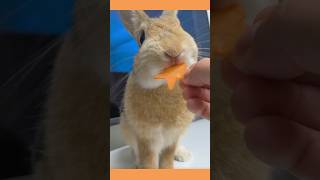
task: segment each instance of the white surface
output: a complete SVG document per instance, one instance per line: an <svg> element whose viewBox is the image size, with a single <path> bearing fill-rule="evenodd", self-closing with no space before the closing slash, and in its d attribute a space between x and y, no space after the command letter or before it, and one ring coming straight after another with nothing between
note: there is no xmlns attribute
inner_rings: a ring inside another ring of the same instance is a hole
<svg viewBox="0 0 320 180"><path fill-rule="evenodd" d="M210 10L207 10L207 13L209 25L210 27Z"/></svg>
<svg viewBox="0 0 320 180"><path fill-rule="evenodd" d="M110 127L110 151L121 147L126 145L124 141L123 142L123 137L120 129L120 125L118 124L119 125L114 125Z"/></svg>
<svg viewBox="0 0 320 180"><path fill-rule="evenodd" d="M186 168L190 169L205 168L210 168L210 122L204 119L192 123L184 136L181 141L181 144L187 148L192 154L192 160L188 162L179 162L175 161L175 168ZM128 146L124 146L117 149L110 151L110 168L135 168L134 163L134 159L132 155L131 150Z"/></svg>

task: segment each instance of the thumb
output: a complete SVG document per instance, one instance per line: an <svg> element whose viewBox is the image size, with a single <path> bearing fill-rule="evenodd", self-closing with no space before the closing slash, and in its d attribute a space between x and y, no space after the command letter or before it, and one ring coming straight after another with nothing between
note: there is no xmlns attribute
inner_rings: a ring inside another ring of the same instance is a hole
<svg viewBox="0 0 320 180"><path fill-rule="evenodd" d="M192 66L191 66L189 70L185 75L183 81L184 84L192 86L203 87L209 87L210 85L210 59L208 58L206 58L201 60Z"/></svg>

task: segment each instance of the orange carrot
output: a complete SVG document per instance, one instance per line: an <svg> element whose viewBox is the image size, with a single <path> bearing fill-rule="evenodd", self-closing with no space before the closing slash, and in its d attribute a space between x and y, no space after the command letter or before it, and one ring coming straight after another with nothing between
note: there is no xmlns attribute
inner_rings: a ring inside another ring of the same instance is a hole
<svg viewBox="0 0 320 180"><path fill-rule="evenodd" d="M173 89L176 82L178 80L182 79L187 69L187 65L185 64L180 64L172 66L171 66L165 69L153 78L158 79L165 79L167 81L168 89L171 90Z"/></svg>
<svg viewBox="0 0 320 180"><path fill-rule="evenodd" d="M244 31L245 29L245 12L243 8L240 4L231 4L221 8L217 8L213 10L214 19L213 20L214 23L213 28L213 45L214 55L217 56L223 57L223 58L230 55L234 49L235 45Z"/></svg>

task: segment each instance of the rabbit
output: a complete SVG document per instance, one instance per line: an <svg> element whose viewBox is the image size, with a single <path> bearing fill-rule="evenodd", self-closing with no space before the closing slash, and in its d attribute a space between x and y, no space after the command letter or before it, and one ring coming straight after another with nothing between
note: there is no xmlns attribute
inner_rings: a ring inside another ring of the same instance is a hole
<svg viewBox="0 0 320 180"><path fill-rule="evenodd" d="M130 74L126 84L123 102L123 109L121 113L120 122L121 129L126 142L133 148L137 167L144 169L169 169L174 168L174 159L181 161L186 161L190 160L192 156L190 152L182 146L178 145L181 137L188 127L194 118L194 114L187 109L185 100L183 98L182 91L177 82L172 92L168 89L164 80L155 80L154 76L160 72L165 68L173 64L184 63L190 66L197 61L198 53L198 49L195 41L181 26L177 15L178 11L173 10L171 11L163 11L160 17L156 18L151 18L143 11L121 11L120 15L124 25L136 40L140 46L139 51L134 60L133 72Z"/></svg>
<svg viewBox="0 0 320 180"><path fill-rule="evenodd" d="M52 74L51 86L48 92L48 101L46 107L45 119L41 128L44 132L43 149L42 156L39 162L35 162L34 173L35 180L100 180L106 178L108 146L107 131L108 126L107 121L107 103L108 99L107 86L107 49L106 45L107 37L107 30L103 22L107 22L106 9L106 2L99 0L76 0L75 5L74 24L72 30L66 35L54 64L54 71Z"/></svg>

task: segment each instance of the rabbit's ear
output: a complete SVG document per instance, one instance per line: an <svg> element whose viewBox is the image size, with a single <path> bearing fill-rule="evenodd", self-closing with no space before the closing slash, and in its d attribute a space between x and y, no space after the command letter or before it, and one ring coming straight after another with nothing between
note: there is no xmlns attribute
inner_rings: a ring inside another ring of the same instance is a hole
<svg viewBox="0 0 320 180"><path fill-rule="evenodd" d="M122 21L131 34L136 37L137 35L144 26L148 26L147 25L150 19L146 13L144 11L140 10L124 10L119 12L121 13L120 14Z"/></svg>
<svg viewBox="0 0 320 180"><path fill-rule="evenodd" d="M161 17L177 17L178 11L179 10L164 10L162 13Z"/></svg>

